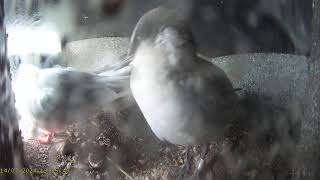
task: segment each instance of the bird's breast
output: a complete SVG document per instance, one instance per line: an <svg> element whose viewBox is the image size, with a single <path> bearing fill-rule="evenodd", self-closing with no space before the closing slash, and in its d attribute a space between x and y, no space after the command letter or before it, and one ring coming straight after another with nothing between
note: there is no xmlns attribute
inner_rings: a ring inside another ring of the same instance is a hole
<svg viewBox="0 0 320 180"><path fill-rule="evenodd" d="M177 87L177 83L169 79L161 79L153 78L149 77L135 77L131 79L131 89L134 97L149 125L155 134L159 139L166 140L172 143L184 145L193 144L202 136L201 132L197 132L198 129L203 129L203 119L200 111L190 102L184 100L182 92L179 92L179 88ZM191 129L196 129L196 130L189 130Z"/></svg>

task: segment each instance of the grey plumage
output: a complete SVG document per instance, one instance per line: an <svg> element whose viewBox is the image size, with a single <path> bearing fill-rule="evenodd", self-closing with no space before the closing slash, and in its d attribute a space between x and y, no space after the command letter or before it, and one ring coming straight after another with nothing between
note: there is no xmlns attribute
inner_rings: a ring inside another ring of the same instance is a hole
<svg viewBox="0 0 320 180"><path fill-rule="evenodd" d="M134 54L141 42L142 41L146 39L151 38L159 31L163 25L173 25L177 23L178 22L186 21L188 16L187 15L189 14L185 13L177 13L177 9L170 8L166 6L160 6L160 7L153 9L146 13L140 18L135 27L132 34L129 47L127 53L129 56Z"/></svg>
<svg viewBox="0 0 320 180"><path fill-rule="evenodd" d="M187 26L181 20L176 21L172 21L168 24L157 21L159 29L155 31L146 39L140 39L141 42L135 54L132 64L133 68L132 70L130 86L135 99L151 128L157 137L175 144L185 145L198 144L203 144L222 136L225 128L230 120L233 108L237 100L237 96L234 91L232 85L223 70L212 64L196 56L196 49L192 35ZM140 26L141 29L149 27Z"/></svg>

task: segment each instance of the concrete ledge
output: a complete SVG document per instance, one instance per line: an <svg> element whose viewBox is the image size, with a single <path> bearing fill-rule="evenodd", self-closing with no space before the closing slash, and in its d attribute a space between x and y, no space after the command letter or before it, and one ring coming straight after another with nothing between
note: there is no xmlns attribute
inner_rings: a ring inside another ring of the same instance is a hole
<svg viewBox="0 0 320 180"><path fill-rule="evenodd" d="M120 60L120 58L126 55L127 50L129 45L129 38L119 37L107 37L103 38L98 38L75 41L71 42L66 45L66 50L67 66L73 67L83 71L91 72L96 71L108 64L114 63Z"/></svg>
<svg viewBox="0 0 320 180"><path fill-rule="evenodd" d="M274 97L280 100L281 104L287 104L293 101L303 101L307 92L308 69L307 58L303 56L284 54L270 54L258 53L256 54L247 54L227 56L212 59L212 62L222 68L227 74L233 83L235 88L242 88L245 90Z"/></svg>

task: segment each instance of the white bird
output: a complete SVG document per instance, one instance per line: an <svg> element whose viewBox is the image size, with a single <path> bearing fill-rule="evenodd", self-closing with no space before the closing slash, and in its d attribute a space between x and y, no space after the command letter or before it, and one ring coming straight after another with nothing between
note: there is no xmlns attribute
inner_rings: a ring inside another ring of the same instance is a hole
<svg viewBox="0 0 320 180"><path fill-rule="evenodd" d="M146 41L141 44L137 51L132 64L133 68L131 76L131 86L132 92L138 104L155 134L162 140L167 140L176 144L187 145L202 142L221 134L221 125L228 123L226 112L235 104L237 98L231 83L224 72L216 66L196 57L194 46L184 38L181 31L173 27L167 27L159 33L153 41Z"/></svg>
<svg viewBox="0 0 320 180"><path fill-rule="evenodd" d="M75 70L71 68L55 68L41 69L35 66L29 64L20 66L17 75L13 83L13 86L16 98L16 106L23 119L21 121L26 124L29 121L23 118L27 118L35 124L35 127L39 127L50 132L52 131L59 130L68 124L79 121L84 121L90 114L96 110L109 108L115 100L126 95L129 88L129 76L123 76L100 76Z"/></svg>
<svg viewBox="0 0 320 180"><path fill-rule="evenodd" d="M163 22L156 21L158 30L148 35L147 39L142 40L136 51L133 59L130 86L134 97L143 114L155 135L160 139L168 141L171 143L181 145L197 145L205 144L223 137L224 131L231 119L235 104L239 101L230 81L224 71L213 64L206 61L200 58L196 55L196 49L191 31L182 21L171 22L170 24L160 24ZM150 27L140 27L141 29Z"/></svg>

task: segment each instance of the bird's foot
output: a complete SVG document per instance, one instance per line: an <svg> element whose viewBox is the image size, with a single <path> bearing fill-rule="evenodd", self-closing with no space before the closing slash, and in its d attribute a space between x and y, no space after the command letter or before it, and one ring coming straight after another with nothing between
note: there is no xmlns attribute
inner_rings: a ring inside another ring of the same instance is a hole
<svg viewBox="0 0 320 180"><path fill-rule="evenodd" d="M54 136L54 133L44 129L39 129L39 133L41 134L36 137L32 139L40 143L41 144L51 144L53 136Z"/></svg>

